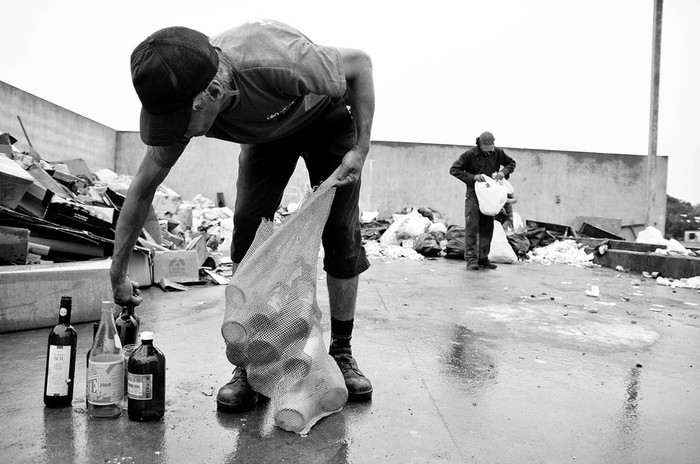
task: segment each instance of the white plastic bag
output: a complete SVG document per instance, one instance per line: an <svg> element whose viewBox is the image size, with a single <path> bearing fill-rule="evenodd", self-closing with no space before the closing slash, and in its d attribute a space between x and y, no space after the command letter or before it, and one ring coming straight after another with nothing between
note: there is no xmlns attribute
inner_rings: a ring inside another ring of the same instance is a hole
<svg viewBox="0 0 700 464"><path fill-rule="evenodd" d="M494 229L491 244L490 252L488 258L490 262L499 263L511 264L517 262L517 256L507 239L505 232L500 222L494 220Z"/></svg>
<svg viewBox="0 0 700 464"><path fill-rule="evenodd" d="M636 239L636 243L643 243L661 245L667 245L669 241L665 239L660 231L652 226L649 226L639 233Z"/></svg>
<svg viewBox="0 0 700 464"><path fill-rule="evenodd" d="M481 213L488 216L495 216L500 212L507 200L508 188L504 185L485 175L486 182L475 182L475 191L478 201Z"/></svg>
<svg viewBox="0 0 700 464"><path fill-rule="evenodd" d="M414 237L425 232L432 223L429 219L421 215L416 209L405 215L393 214L393 222L380 238L380 242L384 245L399 245L403 239Z"/></svg>

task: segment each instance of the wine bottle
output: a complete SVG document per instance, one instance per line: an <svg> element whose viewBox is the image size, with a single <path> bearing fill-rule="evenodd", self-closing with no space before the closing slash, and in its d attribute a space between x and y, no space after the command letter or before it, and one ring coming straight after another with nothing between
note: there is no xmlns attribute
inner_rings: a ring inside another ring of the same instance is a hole
<svg viewBox="0 0 700 464"><path fill-rule="evenodd" d="M88 367L87 387L88 395L88 415L93 418L114 418L122 415L122 403L124 392L124 363L121 342L116 329L113 313L113 303L104 300L101 305L102 315L95 339L91 349Z"/></svg>
<svg viewBox="0 0 700 464"><path fill-rule="evenodd" d="M141 343L129 358L128 365L128 416L130 420L139 421L154 421L162 418L165 411L165 383L166 361L164 354L153 345L153 332L141 332Z"/></svg>
<svg viewBox="0 0 700 464"><path fill-rule="evenodd" d="M72 306L72 300L70 296L62 296L60 302L58 324L49 332L46 365L44 391L44 402L47 407L66 407L72 404L75 371L75 365L77 342L77 334L70 322Z"/></svg>

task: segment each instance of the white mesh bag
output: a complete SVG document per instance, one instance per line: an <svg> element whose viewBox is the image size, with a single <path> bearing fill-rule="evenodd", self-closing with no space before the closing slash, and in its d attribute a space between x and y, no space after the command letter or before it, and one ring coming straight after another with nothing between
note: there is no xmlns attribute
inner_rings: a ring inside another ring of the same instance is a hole
<svg viewBox="0 0 700 464"><path fill-rule="evenodd" d="M226 289L226 310L221 330L227 346L227 357L232 364L245 368L252 388L270 399L276 425L283 429L305 435L319 419L342 410L348 396L342 373L324 345L320 311L316 298L317 262L322 234L335 193L335 172L305 200L297 211L276 227L272 221L263 220L250 247Z"/></svg>

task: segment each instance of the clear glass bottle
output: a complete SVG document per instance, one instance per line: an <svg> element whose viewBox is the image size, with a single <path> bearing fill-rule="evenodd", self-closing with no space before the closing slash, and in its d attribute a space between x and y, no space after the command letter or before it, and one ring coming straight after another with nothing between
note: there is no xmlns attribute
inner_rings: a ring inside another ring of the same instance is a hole
<svg viewBox="0 0 700 464"><path fill-rule="evenodd" d="M58 324L49 332L48 340L44 392L44 402L47 407L68 407L72 403L75 373L75 365L77 342L77 334L70 322L72 306L72 297L63 295L60 300Z"/></svg>
<svg viewBox="0 0 700 464"><path fill-rule="evenodd" d="M91 347L87 352L86 357L86 379L89 378L89 363L91 351ZM92 344L94 344L96 336L97 331L99 327L99 322L93 322L93 331ZM86 382L85 398L86 404L86 409L89 408L88 398L89 396L88 391L90 383Z"/></svg>
<svg viewBox="0 0 700 464"><path fill-rule="evenodd" d="M128 416L130 420L139 421L154 421L162 418L165 411L165 383L166 361L164 354L153 345L153 332L141 332L141 343L128 360Z"/></svg>
<svg viewBox="0 0 700 464"><path fill-rule="evenodd" d="M122 413L122 404L124 392L124 363L121 344L114 321L113 310L113 303L103 300L101 320L91 349L88 364L87 391L88 395L88 414L93 418L112 418L119 417Z"/></svg>

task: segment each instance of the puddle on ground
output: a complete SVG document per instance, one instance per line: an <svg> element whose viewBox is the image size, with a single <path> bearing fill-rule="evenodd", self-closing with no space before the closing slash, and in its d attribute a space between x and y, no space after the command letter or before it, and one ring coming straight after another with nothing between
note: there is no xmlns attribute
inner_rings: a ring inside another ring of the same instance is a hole
<svg viewBox="0 0 700 464"><path fill-rule="evenodd" d="M574 318L565 315L561 307L520 305L486 305L469 309L486 315L490 319L506 326L510 334L515 336L540 339L544 337L553 342L560 342L590 345L603 349L607 348L618 349L641 349L654 344L659 338L659 333L641 324L633 324L623 319L618 320L609 318L597 320Z"/></svg>

